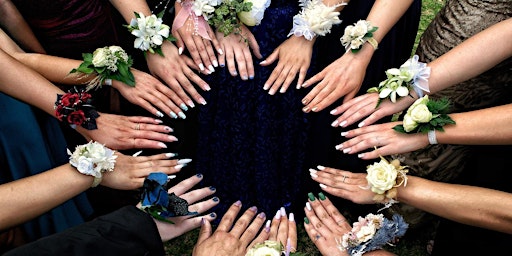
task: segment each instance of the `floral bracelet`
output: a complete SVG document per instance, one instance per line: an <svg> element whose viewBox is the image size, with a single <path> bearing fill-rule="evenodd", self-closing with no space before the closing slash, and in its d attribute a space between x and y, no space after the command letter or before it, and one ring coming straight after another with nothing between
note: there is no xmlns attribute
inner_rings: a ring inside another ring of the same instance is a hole
<svg viewBox="0 0 512 256"><path fill-rule="evenodd" d="M136 36L134 43L134 48L142 50L145 55L148 51L153 54L156 52L161 56L164 56L161 47L164 41L165 40L169 41L173 41L177 40L170 34L170 28L168 25L164 24L162 19L164 12L159 13L158 15L152 14L146 17L143 13L139 13L135 12L134 14L136 18L132 19L129 25L125 25L131 33L132 35Z"/></svg>
<svg viewBox="0 0 512 256"><path fill-rule="evenodd" d="M255 244L248 250L245 256L265 256L270 255L277 256L281 255L288 256L299 255L303 255L298 252L291 252L292 250L290 239L288 238L287 244L286 248L280 241L268 240Z"/></svg>
<svg viewBox="0 0 512 256"><path fill-rule="evenodd" d="M351 52L356 53L362 48L363 44L367 42L372 45L373 48L376 49L378 48L378 42L373 38L373 34L379 27L372 26L370 22L365 20L360 20L353 25L350 25L346 27L343 35L340 39L341 44L344 46L347 53L350 49Z"/></svg>
<svg viewBox="0 0 512 256"><path fill-rule="evenodd" d="M337 239L338 247L341 251L347 251L350 256L362 256L364 253L380 249L382 249L384 245L394 242L400 237L404 235L408 228L408 225L401 215L396 214L392 216L392 219L388 219L383 216L383 214L371 214L371 213L366 216L358 218L358 222L354 222L351 231L343 235L340 242Z"/></svg>
<svg viewBox="0 0 512 256"><path fill-rule="evenodd" d="M343 5L347 5L347 3L342 3L332 6L327 6L320 0L299 0L302 9L298 14L293 17L293 27L289 33L288 36L294 35L298 37L303 36L308 40L312 40L316 35L324 36L330 32L333 25L340 24L342 21L338 17L340 13L335 11L336 8Z"/></svg>
<svg viewBox="0 0 512 256"><path fill-rule="evenodd" d="M92 98L91 94L87 93L82 89L78 89L74 88L68 92L64 94L57 94L57 99L54 106L55 114L59 121L65 122L69 124L72 128L76 128L77 125L81 126L88 130L92 130L97 129L96 121L95 119L99 117L99 115L92 104Z"/></svg>
<svg viewBox="0 0 512 256"><path fill-rule="evenodd" d="M97 76L89 82L86 90L88 91L94 88L100 88L103 84L110 85L112 80L120 81L130 86L135 87L135 79L130 69L133 63L132 59L120 46L107 46L109 47L98 48L92 53L86 53L82 54L83 58L83 61L78 68L72 69L70 73L79 73L87 75L90 74L96 74Z"/></svg>
<svg viewBox="0 0 512 256"><path fill-rule="evenodd" d="M76 167L79 172L85 175L93 176L94 180L91 187L95 187L101 183L102 179L102 173L109 171L113 171L115 166L117 156L116 156L114 151L97 142L90 141L89 143L82 145L78 145L73 153L67 148L68 155L70 155L70 164L75 167Z"/></svg>
<svg viewBox="0 0 512 256"><path fill-rule="evenodd" d="M368 183L368 188L375 193L373 200L376 202L384 203L386 208L390 207L394 203L396 202L397 194L397 188L402 185L407 186L407 178L406 174L408 171L406 166L401 166L399 160L395 159L390 162L384 158L382 156L380 162L376 162L373 164L366 167L367 174L366 178Z"/></svg>
<svg viewBox="0 0 512 256"><path fill-rule="evenodd" d="M403 124L393 127L394 130L403 133L427 133L435 130L444 131L443 126L449 124L455 124L455 121L448 115L450 107L450 101L445 98L438 100L430 100L427 94L425 96L416 100L408 109L403 119ZM430 140L431 144L434 141Z"/></svg>

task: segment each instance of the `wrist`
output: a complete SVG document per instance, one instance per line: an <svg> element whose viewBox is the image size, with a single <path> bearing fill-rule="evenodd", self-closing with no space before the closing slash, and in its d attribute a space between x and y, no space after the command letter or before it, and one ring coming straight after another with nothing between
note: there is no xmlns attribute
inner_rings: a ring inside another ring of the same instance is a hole
<svg viewBox="0 0 512 256"><path fill-rule="evenodd" d="M91 187L96 187L101 183L103 174L105 172L114 170L117 155L114 154L114 151L97 142L90 141L89 143L83 145L77 146L73 154L68 148L68 155L70 155L70 164L77 169L79 173L93 177L93 181Z"/></svg>

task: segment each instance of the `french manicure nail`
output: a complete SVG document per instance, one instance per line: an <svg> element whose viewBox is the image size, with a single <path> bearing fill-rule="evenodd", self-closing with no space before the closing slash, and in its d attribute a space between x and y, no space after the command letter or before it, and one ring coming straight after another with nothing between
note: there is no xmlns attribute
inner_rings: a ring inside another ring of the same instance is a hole
<svg viewBox="0 0 512 256"><path fill-rule="evenodd" d="M159 142L158 145L160 148L167 148L166 144L165 144L161 142Z"/></svg>
<svg viewBox="0 0 512 256"><path fill-rule="evenodd" d="M186 119L186 115L182 112L180 111L178 114L179 117L183 119Z"/></svg>
<svg viewBox="0 0 512 256"><path fill-rule="evenodd" d="M296 86L296 89L300 89L301 87L300 83L299 85L298 83Z"/></svg>
<svg viewBox="0 0 512 256"><path fill-rule="evenodd" d="M343 153L347 153L351 152L351 148L345 148L347 149L343 149Z"/></svg>
<svg viewBox="0 0 512 256"><path fill-rule="evenodd" d="M295 222L294 214L292 213L290 213L289 216L289 221L291 222Z"/></svg>
<svg viewBox="0 0 512 256"><path fill-rule="evenodd" d="M164 116L163 113L162 113L159 111L157 111L156 114L158 117L163 117Z"/></svg>
<svg viewBox="0 0 512 256"><path fill-rule="evenodd" d="M269 84L264 84L263 88L264 90L268 90L270 86Z"/></svg>
<svg viewBox="0 0 512 256"><path fill-rule="evenodd" d="M179 164L187 164L191 162L193 160L191 159L187 159L189 158L185 159L181 159L176 162Z"/></svg>
<svg viewBox="0 0 512 256"><path fill-rule="evenodd" d="M198 101L200 101L200 104L205 105L207 104L206 100L203 98L202 98Z"/></svg>
<svg viewBox="0 0 512 256"><path fill-rule="evenodd" d="M178 52L179 56L180 55L182 54L184 49L182 48L184 47L179 47Z"/></svg>
<svg viewBox="0 0 512 256"><path fill-rule="evenodd" d="M342 121L339 125L340 127L344 127L347 123L347 121L346 120Z"/></svg>
<svg viewBox="0 0 512 256"><path fill-rule="evenodd" d="M337 113L337 109L334 109L330 111L330 114L333 115Z"/></svg>
<svg viewBox="0 0 512 256"><path fill-rule="evenodd" d="M343 148L343 145L341 144L337 145L335 147L336 150L339 150Z"/></svg>
<svg viewBox="0 0 512 256"><path fill-rule="evenodd" d="M318 176L316 173L310 172L310 176L314 178L317 178Z"/></svg>
<svg viewBox="0 0 512 256"><path fill-rule="evenodd" d="M358 125L359 128L363 127L365 124L364 122L360 122Z"/></svg>
<svg viewBox="0 0 512 256"><path fill-rule="evenodd" d="M347 132L342 132L339 134L343 137L344 137L349 133Z"/></svg>
<svg viewBox="0 0 512 256"><path fill-rule="evenodd" d="M201 71L205 71L203 70L205 69L203 64L201 62L198 66Z"/></svg>
<svg viewBox="0 0 512 256"><path fill-rule="evenodd" d="M269 90L268 94L270 95L274 95L275 94L275 90L271 89L272 90Z"/></svg>
<svg viewBox="0 0 512 256"><path fill-rule="evenodd" d="M159 119L155 119L155 122L159 124L163 123L163 121Z"/></svg>
<svg viewBox="0 0 512 256"><path fill-rule="evenodd" d="M169 113L172 118L176 119L178 116L172 111Z"/></svg>
<svg viewBox="0 0 512 256"><path fill-rule="evenodd" d="M303 112L309 112L309 108L308 107L304 107L303 110Z"/></svg>
<svg viewBox="0 0 512 256"><path fill-rule="evenodd" d="M315 195L314 197L313 193L309 192L308 195L309 200L311 201L315 201Z"/></svg>
<svg viewBox="0 0 512 256"><path fill-rule="evenodd" d="M196 107L194 106L196 105L192 102L194 101L189 100L188 102L187 100L187 104L192 108Z"/></svg>
<svg viewBox="0 0 512 256"><path fill-rule="evenodd" d="M168 137L170 141L171 139L171 143L173 141L178 141L178 138L172 135L169 135Z"/></svg>
<svg viewBox="0 0 512 256"><path fill-rule="evenodd" d="M358 158L363 158L365 154L363 153L359 154L358 153Z"/></svg>
<svg viewBox="0 0 512 256"><path fill-rule="evenodd" d="M317 108L316 106L312 108L312 111L315 112L318 110L318 106Z"/></svg>
<svg viewBox="0 0 512 256"><path fill-rule="evenodd" d="M174 165L174 169L179 171L180 170L185 166L187 165L185 164L179 164L175 166Z"/></svg>
<svg viewBox="0 0 512 256"><path fill-rule="evenodd" d="M181 103L180 106L180 108L184 110L185 111L189 110L188 109L187 105L185 103Z"/></svg>
<svg viewBox="0 0 512 256"><path fill-rule="evenodd" d="M338 124L338 120L336 120L332 122L331 125L332 127L336 127Z"/></svg>
<svg viewBox="0 0 512 256"><path fill-rule="evenodd" d="M274 218L278 220L279 218L280 220L281 216L280 210L278 210L275 215Z"/></svg>
<svg viewBox="0 0 512 256"><path fill-rule="evenodd" d="M206 91L210 91L211 89L211 87L207 84L205 84L204 87Z"/></svg>
<svg viewBox="0 0 512 256"><path fill-rule="evenodd" d="M211 71L213 73L215 70L213 66L211 65L208 66L209 71Z"/></svg>
<svg viewBox="0 0 512 256"><path fill-rule="evenodd" d="M168 158L174 157L177 155L174 153L167 153L164 155Z"/></svg>
<svg viewBox="0 0 512 256"><path fill-rule="evenodd" d="M218 67L218 63L217 60L213 60L212 64L213 64L214 67Z"/></svg>
<svg viewBox="0 0 512 256"><path fill-rule="evenodd" d="M318 169L322 171L325 170L325 167L320 165L318 165L317 168Z"/></svg>
<svg viewBox="0 0 512 256"><path fill-rule="evenodd" d="M324 184L319 184L320 188L324 189L328 187Z"/></svg>
<svg viewBox="0 0 512 256"><path fill-rule="evenodd" d="M306 205L307 210L310 211L312 210L311 206L309 202L307 202Z"/></svg>
<svg viewBox="0 0 512 256"><path fill-rule="evenodd" d="M285 87L281 87L280 91L278 92L283 93L287 92L286 91L286 88Z"/></svg>
<svg viewBox="0 0 512 256"><path fill-rule="evenodd" d="M322 200L322 201L326 199L325 195L321 192L319 192L318 195L320 200Z"/></svg>

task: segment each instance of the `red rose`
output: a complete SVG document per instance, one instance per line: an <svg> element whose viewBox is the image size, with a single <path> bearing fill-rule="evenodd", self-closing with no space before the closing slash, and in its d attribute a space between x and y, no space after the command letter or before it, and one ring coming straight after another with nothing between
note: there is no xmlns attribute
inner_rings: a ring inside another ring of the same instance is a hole
<svg viewBox="0 0 512 256"><path fill-rule="evenodd" d="M76 110L68 115L67 117L67 121L71 124L76 125L82 125L82 123L86 121L86 118L84 112L81 110Z"/></svg>
<svg viewBox="0 0 512 256"><path fill-rule="evenodd" d="M55 114L59 121L62 121L63 117L65 117L64 112L63 114L63 109L64 109L62 105L58 105L55 111Z"/></svg>
<svg viewBox="0 0 512 256"><path fill-rule="evenodd" d="M92 98L91 94L87 93L85 93L85 92L81 94L81 96L80 100L84 102L85 102L89 99Z"/></svg>
<svg viewBox="0 0 512 256"><path fill-rule="evenodd" d="M80 98L78 94L74 93L67 93L62 96L61 101L64 106L71 107L75 105L75 104L79 102Z"/></svg>

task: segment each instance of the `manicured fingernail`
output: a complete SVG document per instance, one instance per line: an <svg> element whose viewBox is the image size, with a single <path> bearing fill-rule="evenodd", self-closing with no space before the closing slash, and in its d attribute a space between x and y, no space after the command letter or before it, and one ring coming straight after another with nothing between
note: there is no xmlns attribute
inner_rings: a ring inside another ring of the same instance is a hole
<svg viewBox="0 0 512 256"><path fill-rule="evenodd" d="M163 117L164 116L163 113L162 113L159 111L157 111L156 114L158 117Z"/></svg>
<svg viewBox="0 0 512 256"><path fill-rule="evenodd" d="M266 214L263 212L262 212L258 214L257 217L262 218L260 219L265 219L266 218Z"/></svg>
<svg viewBox="0 0 512 256"><path fill-rule="evenodd" d="M160 148L167 148L166 144L165 144L161 142L159 142L158 145Z"/></svg>
<svg viewBox="0 0 512 256"><path fill-rule="evenodd" d="M172 111L169 113L172 118L176 119L178 116L176 115L177 114Z"/></svg>
<svg viewBox="0 0 512 256"><path fill-rule="evenodd" d="M322 201L326 199L325 195L321 192L319 192L318 195L320 200L322 200Z"/></svg>
<svg viewBox="0 0 512 256"><path fill-rule="evenodd" d="M225 67L225 64L223 63L218 64L221 66L219 67Z"/></svg>
<svg viewBox="0 0 512 256"><path fill-rule="evenodd" d="M257 212L257 207L255 206L253 206L249 208L250 211Z"/></svg>
<svg viewBox="0 0 512 256"><path fill-rule="evenodd" d="M210 217L215 218L216 217L216 213L214 212L213 212L209 214Z"/></svg>
<svg viewBox="0 0 512 256"><path fill-rule="evenodd" d="M185 166L187 165L185 164L179 164L175 166L174 165L174 169L179 171L180 170Z"/></svg>
<svg viewBox="0 0 512 256"><path fill-rule="evenodd" d="M173 132L173 129L171 127L166 126L165 125L164 130L168 132Z"/></svg>
<svg viewBox="0 0 512 256"><path fill-rule="evenodd" d="M307 86L307 83L304 83L301 85L303 88Z"/></svg>
<svg viewBox="0 0 512 256"><path fill-rule="evenodd" d="M201 71L205 71L203 70L205 69L203 64L201 62L198 66Z"/></svg>
<svg viewBox="0 0 512 256"><path fill-rule="evenodd" d="M271 220L267 220L266 224L265 225L265 230L267 233L271 231L270 230Z"/></svg>
<svg viewBox="0 0 512 256"><path fill-rule="evenodd" d="M324 189L328 187L324 184L319 184L320 188Z"/></svg>
<svg viewBox="0 0 512 256"><path fill-rule="evenodd" d="M343 145L341 144L337 145L335 147L336 150L339 150L343 148Z"/></svg>
<svg viewBox="0 0 512 256"><path fill-rule="evenodd" d="M272 90L269 90L268 94L270 95L274 95L275 94L275 90L274 89L270 89Z"/></svg>
<svg viewBox="0 0 512 256"><path fill-rule="evenodd" d="M142 153L142 150L141 150L139 151L138 151L131 156L136 157Z"/></svg>
<svg viewBox="0 0 512 256"><path fill-rule="evenodd" d="M305 224L309 224L310 223L308 218L306 217L304 217L304 222Z"/></svg>
<svg viewBox="0 0 512 256"><path fill-rule="evenodd" d="M219 198L218 197L214 197L211 199L215 202L218 202L219 200Z"/></svg>
<svg viewBox="0 0 512 256"><path fill-rule="evenodd" d="M195 104L190 100L186 102L188 103L187 104L192 108L196 107L195 106Z"/></svg>
<svg viewBox="0 0 512 256"><path fill-rule="evenodd" d="M255 79L254 78L254 75L250 75L249 78L251 80Z"/></svg>
<svg viewBox="0 0 512 256"><path fill-rule="evenodd" d="M314 112L316 112L318 109L318 107L313 107L312 110Z"/></svg>
<svg viewBox="0 0 512 256"><path fill-rule="evenodd" d="M201 225L204 225L206 221L205 220L204 218L201 218Z"/></svg>
<svg viewBox="0 0 512 256"><path fill-rule="evenodd" d="M182 48L184 47L179 47L178 52L179 56L180 55L182 54L184 49Z"/></svg>
<svg viewBox="0 0 512 256"><path fill-rule="evenodd" d="M308 195L309 200L311 201L315 201L315 197L313 193L309 192Z"/></svg>
<svg viewBox="0 0 512 256"><path fill-rule="evenodd" d="M176 175L168 175L167 178L169 180L176 178Z"/></svg>
<svg viewBox="0 0 512 256"><path fill-rule="evenodd" d="M359 154L358 153L358 158L363 158L365 154L363 153Z"/></svg>
<svg viewBox="0 0 512 256"><path fill-rule="evenodd" d="M363 127L365 124L364 122L360 122L358 125L359 128Z"/></svg>
<svg viewBox="0 0 512 256"><path fill-rule="evenodd" d="M235 76L238 74L236 70L232 72L232 75Z"/></svg>
<svg viewBox="0 0 512 256"><path fill-rule="evenodd" d="M281 207L280 210L281 216L284 216L282 217L286 216L286 211L284 207Z"/></svg>
<svg viewBox="0 0 512 256"><path fill-rule="evenodd" d="M340 127L344 127L347 123L347 121L343 120L345 121L342 121L339 125Z"/></svg>
<svg viewBox="0 0 512 256"><path fill-rule="evenodd" d="M340 136L341 135L343 137L344 137L349 133L347 132L341 132Z"/></svg>
<svg viewBox="0 0 512 256"><path fill-rule="evenodd" d="M263 88L264 90L268 90L270 87L270 85L268 84L264 84Z"/></svg>
<svg viewBox="0 0 512 256"><path fill-rule="evenodd" d="M299 85L298 83L296 86L296 89L300 89L301 87L300 83Z"/></svg>
<svg viewBox="0 0 512 256"><path fill-rule="evenodd" d="M205 84L204 87L206 91L210 91L211 89L211 87L207 84Z"/></svg>
<svg viewBox="0 0 512 256"><path fill-rule="evenodd" d="M281 218L281 214L280 210L278 210L275 215L274 218L276 219L280 219Z"/></svg>
<svg viewBox="0 0 512 256"><path fill-rule="evenodd" d="M174 141L178 141L178 138L172 135L169 135L168 137L171 142Z"/></svg>
<svg viewBox="0 0 512 256"><path fill-rule="evenodd" d="M217 60L213 60L212 63L214 67L218 67L218 63Z"/></svg>
<svg viewBox="0 0 512 256"><path fill-rule="evenodd" d="M210 186L209 188L211 191L215 191L216 189L214 186Z"/></svg>
<svg viewBox="0 0 512 256"><path fill-rule="evenodd" d="M309 108L307 107L305 107L301 110L303 110L303 112L309 112Z"/></svg>
<svg viewBox="0 0 512 256"><path fill-rule="evenodd" d="M177 155L174 153L167 153L164 155L168 158L174 157Z"/></svg>
<svg viewBox="0 0 512 256"><path fill-rule="evenodd" d="M188 109L187 105L185 103L181 103L180 106L180 108L184 110L185 111L189 110Z"/></svg>
<svg viewBox="0 0 512 256"><path fill-rule="evenodd" d="M306 205L307 210L310 211L312 210L311 206L309 202L307 202Z"/></svg>
<svg viewBox="0 0 512 256"><path fill-rule="evenodd" d="M248 80L248 76L245 76L245 75L240 78L243 80Z"/></svg>
<svg viewBox="0 0 512 256"><path fill-rule="evenodd" d="M281 87L280 91L278 92L282 93L285 93L287 89L285 87Z"/></svg>
<svg viewBox="0 0 512 256"><path fill-rule="evenodd" d="M310 172L310 176L313 178L317 178L318 176L316 173Z"/></svg>
<svg viewBox="0 0 512 256"><path fill-rule="evenodd" d="M291 222L295 222L294 214L292 213L290 213L289 216L289 221Z"/></svg>
<svg viewBox="0 0 512 256"><path fill-rule="evenodd" d="M211 71L213 73L215 70L213 66L211 65L208 66L209 71Z"/></svg>
<svg viewBox="0 0 512 256"><path fill-rule="evenodd" d="M330 114L333 115L337 113L337 109L334 109L330 111Z"/></svg>
<svg viewBox="0 0 512 256"><path fill-rule="evenodd" d="M301 102L302 104L306 104L308 101L307 97L306 99L305 97Z"/></svg>
<svg viewBox="0 0 512 256"><path fill-rule="evenodd" d="M179 164L187 164L191 162L193 160L191 159L181 159L176 162Z"/></svg>
<svg viewBox="0 0 512 256"><path fill-rule="evenodd" d="M320 165L318 165L317 168L318 169L322 171L325 170L325 167Z"/></svg>
<svg viewBox="0 0 512 256"><path fill-rule="evenodd" d="M197 176L195 177L201 178L204 176L200 173L199 173L195 175Z"/></svg>
<svg viewBox="0 0 512 256"><path fill-rule="evenodd" d="M347 153L351 152L351 148L345 148L347 149L343 149L343 153Z"/></svg>
<svg viewBox="0 0 512 256"><path fill-rule="evenodd" d="M218 50L217 48L218 53L221 55L223 55L223 50L219 48Z"/></svg>
<svg viewBox="0 0 512 256"><path fill-rule="evenodd" d="M267 61L265 60L262 61L258 64L262 65L266 64Z"/></svg>
<svg viewBox="0 0 512 256"><path fill-rule="evenodd" d="M155 119L155 122L159 124L163 123L163 121L159 119Z"/></svg>
<svg viewBox="0 0 512 256"><path fill-rule="evenodd" d="M199 100L200 104L205 105L207 104L206 100L203 98L202 98Z"/></svg>
<svg viewBox="0 0 512 256"><path fill-rule="evenodd" d="M242 204L243 203L239 200L235 202L234 205L237 206L241 206Z"/></svg>
<svg viewBox="0 0 512 256"><path fill-rule="evenodd" d="M178 114L179 117L183 119L186 119L186 115L182 112L180 111Z"/></svg>
<svg viewBox="0 0 512 256"><path fill-rule="evenodd" d="M332 122L331 125L332 127L336 127L338 124L338 120L336 120Z"/></svg>

